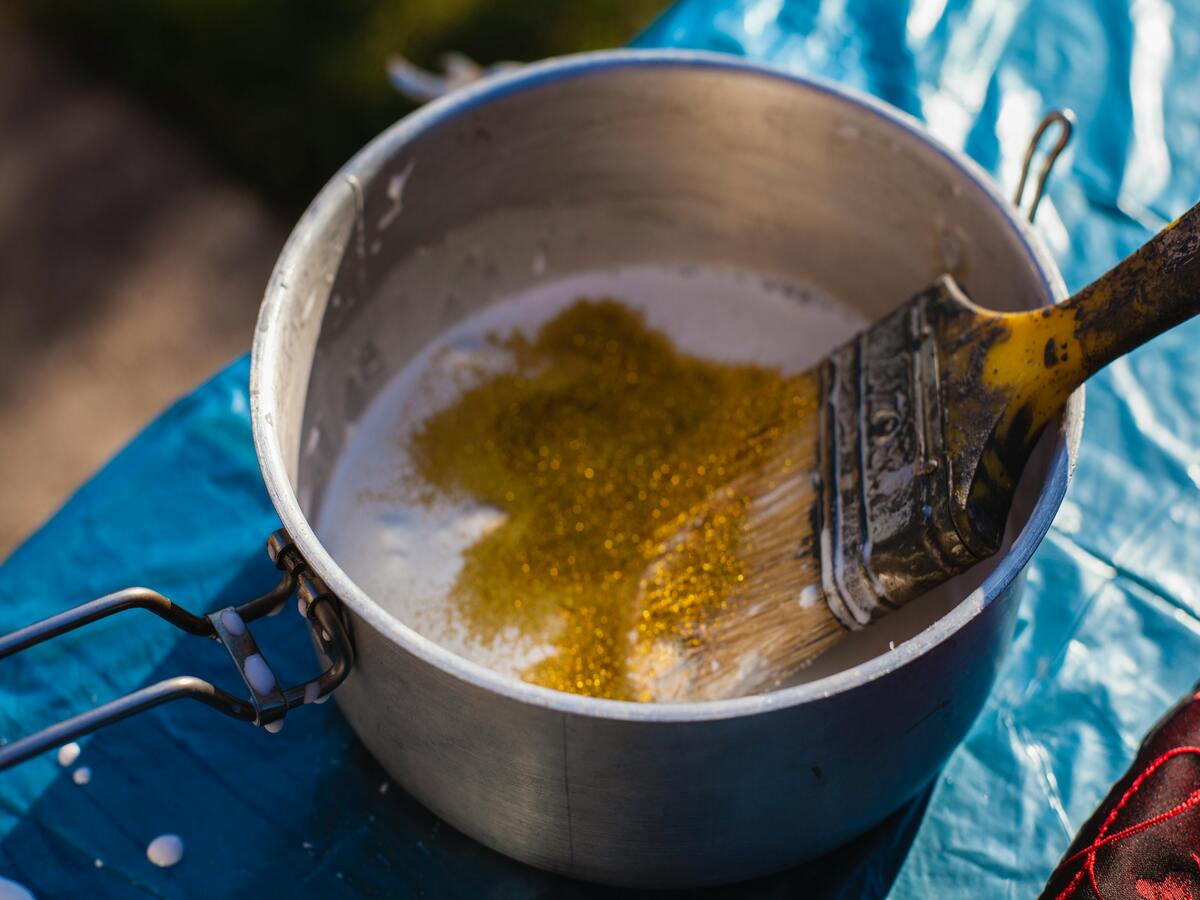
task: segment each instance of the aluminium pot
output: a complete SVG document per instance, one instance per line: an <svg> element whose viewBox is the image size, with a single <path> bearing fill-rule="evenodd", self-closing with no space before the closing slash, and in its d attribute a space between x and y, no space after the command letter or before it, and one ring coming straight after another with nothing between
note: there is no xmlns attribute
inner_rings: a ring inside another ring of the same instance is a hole
<svg viewBox="0 0 1200 900"><path fill-rule="evenodd" d="M251 396L254 436L264 481L290 540L273 546L300 584L320 654L335 660L318 686L268 692L245 664L254 651L225 610L206 617L243 672L252 697L239 716L267 726L287 710L332 691L356 734L395 780L446 822L503 854L567 876L626 886L681 887L731 882L780 870L828 851L876 824L927 785L965 734L987 697L1015 622L1024 570L1065 494L1081 427L1083 398L1076 394L1026 470L1003 550L995 558L863 633L863 640L797 685L760 695L709 703L646 705L571 695L528 684L465 660L417 633L375 603L325 549L314 527L348 435L378 392L432 339L485 306L550 278L622 265L701 262L816 284L874 320L950 268L980 304L1003 311L1049 304L1067 296L1056 266L1020 214L976 165L891 107L847 89L728 57L686 52L617 51L577 56L526 67L444 97L397 123L354 157L319 194L291 234L269 283L254 339ZM280 597L239 608L251 619ZM34 642L0 645L0 656Z"/></svg>

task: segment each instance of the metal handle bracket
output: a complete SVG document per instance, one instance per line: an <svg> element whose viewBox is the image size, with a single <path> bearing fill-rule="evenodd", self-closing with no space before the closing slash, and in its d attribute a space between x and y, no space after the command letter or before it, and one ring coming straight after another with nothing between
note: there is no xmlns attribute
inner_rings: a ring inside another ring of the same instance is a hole
<svg viewBox="0 0 1200 900"><path fill-rule="evenodd" d="M310 703L323 701L346 677L353 662L353 650L334 597L308 566L284 530L272 533L267 543L268 553L283 576L268 593L238 606L230 606L205 616L197 616L157 592L144 588L131 588L109 594L0 637L0 659L128 609L146 609L189 634L216 640L224 646L248 690L249 699L242 699L194 676L178 676L149 685L0 748L0 771L85 734L149 708L182 698L196 699L229 716L275 732L280 730L288 710ZM281 688L246 623L278 612L293 593L297 594L299 610L308 622L326 666L319 676L293 687Z"/></svg>
<svg viewBox="0 0 1200 900"><path fill-rule="evenodd" d="M1028 222L1033 222L1044 195L1048 179L1057 161L1072 139L1075 123L1075 114L1069 109L1056 109L1047 114L1041 121L1031 137L1023 159L1018 183L1012 203L1026 215ZM1051 127L1056 125L1059 129L1059 137L1047 152L1030 197L1027 211L1023 209L1022 204L1035 153Z"/></svg>

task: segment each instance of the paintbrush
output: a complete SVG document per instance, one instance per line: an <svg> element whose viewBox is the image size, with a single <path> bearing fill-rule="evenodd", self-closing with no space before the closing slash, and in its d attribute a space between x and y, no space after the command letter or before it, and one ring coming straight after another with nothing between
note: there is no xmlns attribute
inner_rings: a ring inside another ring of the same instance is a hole
<svg viewBox="0 0 1200 900"><path fill-rule="evenodd" d="M980 308L948 274L795 380L794 420L786 423L753 470L714 493L704 506L681 518L674 533L664 535L639 585L639 616L628 661L634 691L644 700L689 701L740 696L777 687L842 638L977 564L999 550L1019 478L1040 434L1083 381L1117 358L1200 311L1200 210L1198 205L1096 281L1059 304L1027 312L1002 313ZM740 576L722 603L682 632L655 635L643 626L664 609L684 603L705 575L694 563L696 547L716 517L736 514L741 527L737 551Z"/></svg>

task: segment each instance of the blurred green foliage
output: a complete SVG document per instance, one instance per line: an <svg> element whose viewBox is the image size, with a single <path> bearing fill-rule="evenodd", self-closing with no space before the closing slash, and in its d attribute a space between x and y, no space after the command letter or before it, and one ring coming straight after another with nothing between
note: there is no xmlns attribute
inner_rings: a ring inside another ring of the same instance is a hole
<svg viewBox="0 0 1200 900"><path fill-rule="evenodd" d="M662 0L251 0L16 0L29 22L68 46L74 57L131 90L273 199L291 209L302 206L359 147L411 108L388 85L383 64L388 55L398 51L419 64L432 67L440 53L455 49L484 64L507 59L523 61L626 43L667 4Z"/></svg>

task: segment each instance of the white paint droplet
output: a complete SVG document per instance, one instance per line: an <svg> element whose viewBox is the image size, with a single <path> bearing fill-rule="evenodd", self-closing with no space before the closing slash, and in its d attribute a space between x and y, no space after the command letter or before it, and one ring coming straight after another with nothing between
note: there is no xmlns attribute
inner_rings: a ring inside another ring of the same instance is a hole
<svg viewBox="0 0 1200 900"><path fill-rule="evenodd" d="M895 641L889 641L889 650L895 650L896 646Z"/></svg>
<svg viewBox="0 0 1200 900"><path fill-rule="evenodd" d="M382 796L387 793L389 788L389 782L384 781L379 788L379 792Z"/></svg>
<svg viewBox="0 0 1200 900"><path fill-rule="evenodd" d="M0 877L0 900L34 900L34 895L26 888L22 885L14 881Z"/></svg>
<svg viewBox="0 0 1200 900"><path fill-rule="evenodd" d="M90 767L82 766L75 770L72 777L75 784L80 785L87 785L91 780L92 773Z"/></svg>
<svg viewBox="0 0 1200 900"><path fill-rule="evenodd" d="M313 849L313 844L308 841L303 841L302 844L303 849L308 850Z"/></svg>
<svg viewBox="0 0 1200 900"><path fill-rule="evenodd" d="M273 722L267 723L263 726L266 731L273 734L281 732L284 726L284 719L280 719Z"/></svg>
<svg viewBox="0 0 1200 900"><path fill-rule="evenodd" d="M814 585L808 585L800 591L799 602L801 608L809 608L813 606L818 602L819 596L819 589Z"/></svg>
<svg viewBox="0 0 1200 900"><path fill-rule="evenodd" d="M59 748L57 758L59 765L65 767L71 766L78 758L82 750L76 742L71 742Z"/></svg>
<svg viewBox="0 0 1200 900"><path fill-rule="evenodd" d="M98 858L94 860L94 867L98 869L103 868L104 864L102 860Z"/></svg>
<svg viewBox="0 0 1200 900"><path fill-rule="evenodd" d="M235 636L241 636L245 634L246 628L244 621L235 610L229 609L222 612L221 617L223 627L231 634Z"/></svg>
<svg viewBox="0 0 1200 900"><path fill-rule="evenodd" d="M390 202L390 207L378 220L377 226L380 231L387 229L403 210L403 195L406 184L415 167L415 160L410 160L404 170L390 178L385 194Z"/></svg>
<svg viewBox="0 0 1200 900"><path fill-rule="evenodd" d="M305 686L304 699L304 703L308 704L316 702L320 691L320 687L319 683L314 681Z"/></svg>
<svg viewBox="0 0 1200 900"><path fill-rule="evenodd" d="M244 671L247 681L254 690L261 694L268 694L274 689L276 682L273 674L261 654L256 653L247 657L244 664Z"/></svg>
<svg viewBox="0 0 1200 900"><path fill-rule="evenodd" d="M170 834L164 834L153 839L148 846L146 852L147 859L156 866L163 867L170 867L175 865L182 859L184 852L184 843L178 835Z"/></svg>

